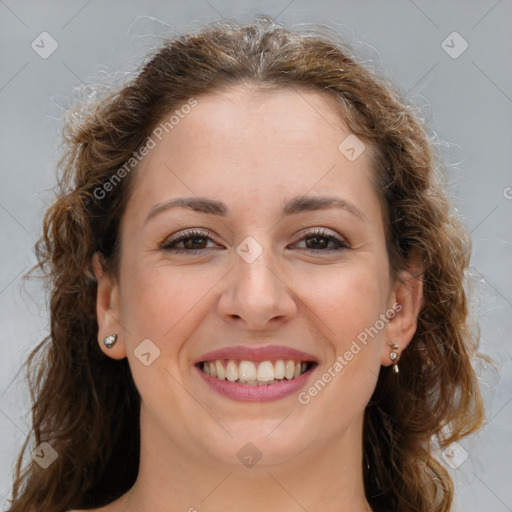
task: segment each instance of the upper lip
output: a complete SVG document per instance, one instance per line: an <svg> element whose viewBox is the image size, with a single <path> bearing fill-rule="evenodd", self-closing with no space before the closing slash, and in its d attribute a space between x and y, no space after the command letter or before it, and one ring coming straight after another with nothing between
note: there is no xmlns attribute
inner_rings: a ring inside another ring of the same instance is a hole
<svg viewBox="0 0 512 512"><path fill-rule="evenodd" d="M275 360L284 359L308 362L317 362L317 359L312 355L289 347L278 345L272 345L260 347L256 347L237 345L214 350L209 352L197 358L194 364L206 361L212 361L220 359L245 360L259 362L269 360Z"/></svg>

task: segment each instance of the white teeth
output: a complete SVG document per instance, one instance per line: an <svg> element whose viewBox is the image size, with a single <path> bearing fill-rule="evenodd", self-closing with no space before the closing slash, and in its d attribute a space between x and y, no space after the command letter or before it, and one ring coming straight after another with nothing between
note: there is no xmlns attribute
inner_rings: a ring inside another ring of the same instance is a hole
<svg viewBox="0 0 512 512"><path fill-rule="evenodd" d="M204 373L218 379L252 385L267 385L277 383L284 379L289 380L296 378L303 374L308 369L308 363L303 361L286 360L280 359L274 362L269 360L260 362L256 362L245 360L240 361L230 360L223 360L207 361L202 363L201 367Z"/></svg>
<svg viewBox="0 0 512 512"><path fill-rule="evenodd" d="M255 364L251 361L241 361L238 369L239 377L240 381L247 382L256 380L257 372ZM258 380L262 380L259 377ZM259 369L258 374L259 376Z"/></svg>
<svg viewBox="0 0 512 512"><path fill-rule="evenodd" d="M275 364L274 373L274 378L277 379L283 379L285 376L285 365L283 360L277 360Z"/></svg>
<svg viewBox="0 0 512 512"><path fill-rule="evenodd" d="M232 382L236 381L237 380L239 376L238 372L238 368L236 364L233 360L229 360L227 364L226 371L226 379Z"/></svg>
<svg viewBox="0 0 512 512"><path fill-rule="evenodd" d="M224 380L225 378L225 370L223 366L221 361L217 360L215 362L217 373L217 378Z"/></svg>
<svg viewBox="0 0 512 512"><path fill-rule="evenodd" d="M271 361L264 361L259 364L257 371L257 380L261 382L268 382L274 380L274 367Z"/></svg>
<svg viewBox="0 0 512 512"><path fill-rule="evenodd" d="M286 360L285 373L285 378L289 380L293 378L294 377L295 369L295 362L292 360L288 360L287 362Z"/></svg>

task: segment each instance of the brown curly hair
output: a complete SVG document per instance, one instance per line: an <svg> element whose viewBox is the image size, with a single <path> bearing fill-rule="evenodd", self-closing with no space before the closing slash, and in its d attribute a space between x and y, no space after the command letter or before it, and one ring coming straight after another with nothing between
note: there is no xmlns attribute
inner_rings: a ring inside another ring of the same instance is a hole
<svg viewBox="0 0 512 512"><path fill-rule="evenodd" d="M464 283L471 245L466 229L451 211L439 178L442 165L434 150L428 130L399 91L378 74L359 64L347 45L327 30L290 31L267 16L258 16L248 24L224 20L166 41L147 60L135 78L85 110L78 108L70 113L64 135L67 146L61 161L57 198L44 217L44 232L37 244L38 265L50 287L51 332L32 352L26 364L31 388L34 447L48 441L58 453L58 459L45 471L32 462L23 468L23 457L32 436L26 439L16 466L10 512L61 512L74 508L92 508L106 505L130 489L137 477L140 439L139 422L140 399L126 359L116 361L102 354L97 341L98 328L95 310L97 283L91 264L93 254L99 251L109 271L116 273L119 256L119 227L136 170L125 177L100 200L96 192L139 150L165 114L192 98L244 83L254 84L257 89L302 88L327 92L338 101L343 118L353 133L374 149L375 187L383 206L387 231L387 248L393 272L406 269L412 256L419 257L423 264L424 301L413 340L402 356L399 375L382 367L373 396L366 408L363 436L365 493L373 511L450 511L453 495L451 477L433 453L481 427L483 416L482 403L471 361L478 339L469 326Z"/></svg>

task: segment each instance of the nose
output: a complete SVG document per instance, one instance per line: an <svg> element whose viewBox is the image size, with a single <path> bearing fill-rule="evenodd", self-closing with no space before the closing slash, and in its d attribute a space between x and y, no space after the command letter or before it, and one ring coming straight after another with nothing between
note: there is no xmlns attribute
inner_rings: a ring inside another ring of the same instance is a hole
<svg viewBox="0 0 512 512"><path fill-rule="evenodd" d="M297 308L293 293L286 282L283 272L279 270L279 266L275 264L269 250L265 249L257 259L249 263L237 254L234 255L234 269L226 275L225 288L219 301L218 306L219 314L227 321L243 327L249 330L263 330L274 329L279 325L287 322L295 315Z"/></svg>

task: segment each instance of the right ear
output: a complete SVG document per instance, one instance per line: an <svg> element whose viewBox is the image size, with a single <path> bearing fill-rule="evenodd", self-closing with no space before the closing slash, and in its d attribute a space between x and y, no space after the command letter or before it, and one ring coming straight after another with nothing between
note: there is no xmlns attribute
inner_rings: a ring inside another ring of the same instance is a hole
<svg viewBox="0 0 512 512"><path fill-rule="evenodd" d="M98 325L98 342L101 350L108 356L114 359L122 359L127 356L124 337L124 330L118 320L120 316L119 291L119 286L115 277L106 272L102 263L100 253L97 252L93 254L92 263L93 269L97 282L96 312ZM108 349L103 342L104 338L113 334L117 334L118 338L116 343L112 348Z"/></svg>

